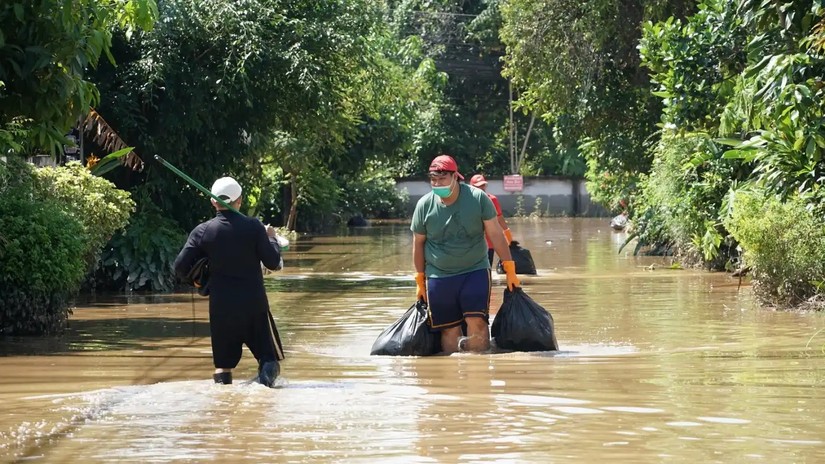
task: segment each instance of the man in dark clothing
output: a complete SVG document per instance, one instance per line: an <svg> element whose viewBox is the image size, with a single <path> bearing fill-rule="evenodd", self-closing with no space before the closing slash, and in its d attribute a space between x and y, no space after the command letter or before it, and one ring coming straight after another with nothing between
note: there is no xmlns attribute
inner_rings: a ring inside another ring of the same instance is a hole
<svg viewBox="0 0 825 464"><path fill-rule="evenodd" d="M185 279L196 262L205 256L209 262L209 312L215 383L232 384L232 369L236 367L242 357L242 345L246 344L258 362L259 382L271 387L280 372L279 362L284 356L271 314L262 276L261 264L272 271L280 268L280 248L275 235L275 229L264 225L257 219L244 216L228 209L213 199L212 203L218 212L214 218L198 225L191 232L185 245L175 260L174 268L177 275ZM241 186L231 177L223 177L214 182L211 192L237 210L241 204Z"/></svg>

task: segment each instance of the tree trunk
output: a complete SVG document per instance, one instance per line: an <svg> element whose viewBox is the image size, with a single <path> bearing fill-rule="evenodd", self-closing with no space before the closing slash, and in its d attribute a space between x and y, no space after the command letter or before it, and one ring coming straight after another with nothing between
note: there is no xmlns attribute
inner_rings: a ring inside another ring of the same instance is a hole
<svg viewBox="0 0 825 464"><path fill-rule="evenodd" d="M533 110L527 132L525 136L523 145L520 154L516 159L516 173L520 173L527 146L536 117L536 112Z"/></svg>
<svg viewBox="0 0 825 464"><path fill-rule="evenodd" d="M297 177L295 173L290 173L291 180L290 183L290 191L291 199L289 213L286 226L289 231L295 230L295 225L297 217L298 194Z"/></svg>

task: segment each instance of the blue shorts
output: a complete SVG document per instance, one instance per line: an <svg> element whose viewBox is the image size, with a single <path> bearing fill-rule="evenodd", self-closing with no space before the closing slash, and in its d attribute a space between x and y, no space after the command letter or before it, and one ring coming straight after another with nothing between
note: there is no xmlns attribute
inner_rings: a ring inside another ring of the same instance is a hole
<svg viewBox="0 0 825 464"><path fill-rule="evenodd" d="M455 276L440 278L428 278L427 287L427 300L431 327L435 329L449 328L461 325L465 317L481 317L488 321L491 290L491 276L490 269L486 268Z"/></svg>

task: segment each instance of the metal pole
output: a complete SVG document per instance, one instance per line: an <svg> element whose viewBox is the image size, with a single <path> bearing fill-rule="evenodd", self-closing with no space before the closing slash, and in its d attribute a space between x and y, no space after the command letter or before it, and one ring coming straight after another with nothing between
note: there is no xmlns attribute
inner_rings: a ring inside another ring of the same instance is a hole
<svg viewBox="0 0 825 464"><path fill-rule="evenodd" d="M510 156L511 174L517 174L516 169L514 133L515 131L514 127L513 108L513 100L512 81L508 78L508 89L509 95L508 99L509 107L509 148Z"/></svg>

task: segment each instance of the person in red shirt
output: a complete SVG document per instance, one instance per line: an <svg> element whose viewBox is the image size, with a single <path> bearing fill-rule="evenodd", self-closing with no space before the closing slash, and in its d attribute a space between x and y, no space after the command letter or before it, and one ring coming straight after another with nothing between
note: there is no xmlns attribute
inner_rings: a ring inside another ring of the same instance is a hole
<svg viewBox="0 0 825 464"><path fill-rule="evenodd" d="M503 231L509 246L513 239L512 234L503 217L503 216L499 201L495 195L486 192L487 185L488 183L482 174L475 174L470 181L470 185L485 191L486 195L491 199L495 208L497 216L497 220ZM494 259L494 251L492 243L488 237L486 237L488 248L488 259L492 267L493 257Z"/></svg>

